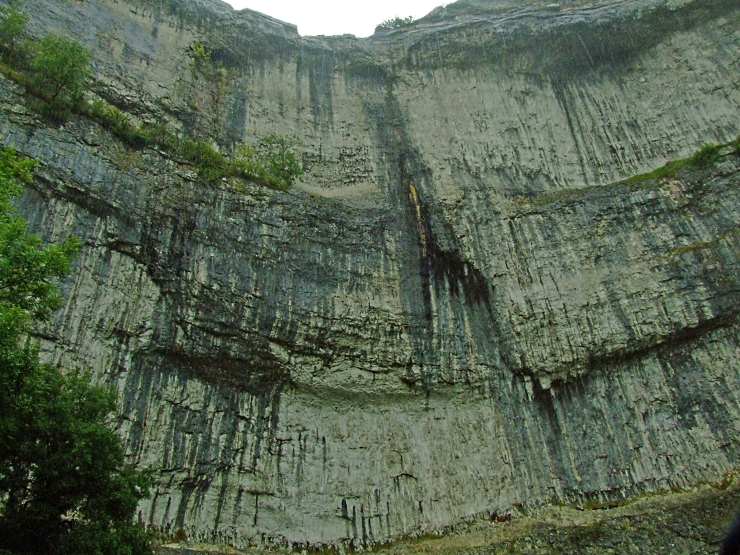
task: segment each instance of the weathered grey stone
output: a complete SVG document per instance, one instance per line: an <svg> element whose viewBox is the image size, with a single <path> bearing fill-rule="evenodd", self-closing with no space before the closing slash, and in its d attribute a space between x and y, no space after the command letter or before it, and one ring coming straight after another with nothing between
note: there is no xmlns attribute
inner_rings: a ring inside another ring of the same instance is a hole
<svg viewBox="0 0 740 555"><path fill-rule="evenodd" d="M85 242L72 277L63 284L66 306L38 335L45 357L67 368L83 366L121 392L118 426L136 463L160 469L156 494L140 508L145 523L212 541L360 544L448 526L480 512L559 500L619 497L715 479L735 466L740 446L739 294L740 158L728 151L710 171L687 171L659 182L613 183L693 152L704 142L730 140L740 132L740 6L732 0L561 3L560 9L537 3L457 2L406 28L372 37L299 37L292 26L218 3L26 1L35 35L51 30L75 36L94 50L98 92L144 121L164 121L186 133L208 134L225 150L270 132L298 136L306 174L291 192L278 192L245 182L204 183L188 165L153 149L130 151L99 127L78 118L55 130L24 111L18 89L3 80L0 140L39 160L39 181L21 204L33 228L50 241L74 232ZM205 42L229 70L230 82L219 92L190 72L184 49L196 39Z"/></svg>

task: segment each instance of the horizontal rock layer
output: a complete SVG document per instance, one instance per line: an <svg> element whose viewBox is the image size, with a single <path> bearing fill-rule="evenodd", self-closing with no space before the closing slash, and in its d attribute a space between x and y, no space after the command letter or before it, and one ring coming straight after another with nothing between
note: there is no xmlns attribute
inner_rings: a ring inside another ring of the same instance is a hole
<svg viewBox="0 0 740 555"><path fill-rule="evenodd" d="M34 230L50 241L74 232L84 243L72 277L63 284L66 305L55 321L37 332L45 357L66 368L85 367L121 392L118 426L136 463L159 469L156 493L140 507L143 522L211 541L340 543L356 545L447 526L484 511L552 501L616 497L716 479L736 464L740 439L738 346L740 158L728 151L708 171L688 170L668 179L628 185L616 181L694 152L705 141L727 141L740 133L740 8L730 1L661 2L656 0L519 8L500 3L454 3L407 28L366 39L340 37L301 38L289 24L210 3L27 2L33 33L49 30L75 35L95 51L96 91L143 121L162 121L187 133L209 135L225 150L270 132L297 136L306 174L292 191L278 192L236 180L208 183L183 161L154 149L132 151L92 123L77 118L56 129L30 114L17 87L2 81L1 141L39 160L38 182L20 203ZM229 72L223 88L190 71L184 49L201 39Z"/></svg>

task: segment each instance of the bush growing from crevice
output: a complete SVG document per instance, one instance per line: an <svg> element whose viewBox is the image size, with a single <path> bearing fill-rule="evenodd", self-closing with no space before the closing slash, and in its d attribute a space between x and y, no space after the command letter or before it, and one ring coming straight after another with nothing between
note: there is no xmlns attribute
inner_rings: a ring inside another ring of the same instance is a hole
<svg viewBox="0 0 740 555"><path fill-rule="evenodd" d="M147 132L132 122L129 116L116 107L111 105L100 99L94 99L85 106L82 112L89 117L131 146L135 148L141 148L149 145L151 141Z"/></svg>
<svg viewBox="0 0 740 555"><path fill-rule="evenodd" d="M140 127L123 111L99 98L96 98L82 105L78 111L90 118L131 147L138 149L146 147L157 147L167 150L178 150L182 141L163 124L144 123Z"/></svg>
<svg viewBox="0 0 740 555"><path fill-rule="evenodd" d="M697 152L686 158L670 161L664 165L648 173L638 174L617 182L606 185L601 185L577 189L563 190L554 191L530 197L514 197L518 202L531 205L543 205L586 194L595 189L613 188L625 185L630 186L642 186L647 182L656 181L676 177L679 170L686 168L694 168L702 170L708 169L721 158L723 149L730 147L736 154L740 154L740 137L731 142L719 145L711 143L703 145Z"/></svg>
<svg viewBox="0 0 740 555"><path fill-rule="evenodd" d="M166 125L160 124L144 123L140 131L147 137L148 145L151 146L156 146L163 149L174 150L179 143L178 137L168 129Z"/></svg>
<svg viewBox="0 0 740 555"><path fill-rule="evenodd" d="M27 16L10 6L0 7L0 58L2 62L0 69L7 76L26 88L26 90L39 100L30 103L37 112L53 121L61 121L68 117L72 111L79 111L84 103L84 97L88 90L92 74L89 66L92 56L90 52L77 42L66 37L47 33L40 41L34 41L26 37L25 30Z"/></svg>
<svg viewBox="0 0 740 555"><path fill-rule="evenodd" d="M273 134L269 134L261 139L256 147L243 144L239 144L231 161L232 165L240 175L279 190L286 190L290 188L297 177L303 174L302 165L293 149L297 142L295 138L288 138Z"/></svg>
<svg viewBox="0 0 740 555"><path fill-rule="evenodd" d="M689 160L690 164L699 169L706 169L715 163L721 155L721 146L714 143L708 143L702 145L699 151L698 151L691 156Z"/></svg>
<svg viewBox="0 0 740 555"><path fill-rule="evenodd" d="M227 159L207 141L196 139L187 139L179 145L178 152L181 156L195 165L200 175L206 179L211 180L219 179L227 176L231 174Z"/></svg>
<svg viewBox="0 0 740 555"><path fill-rule="evenodd" d="M624 184L635 184L643 181L659 179L674 176L679 169L686 167L693 167L697 169L703 170L707 169L717 162L722 155L722 148L729 145L718 145L714 143L705 143L699 150L689 157L681 159L670 161L663 166L648 173L636 175L618 182ZM740 136L737 140L730 144L737 150L740 146Z"/></svg>
<svg viewBox="0 0 740 555"><path fill-rule="evenodd" d="M686 165L689 159L682 159L678 160L670 161L663 166L647 173L636 175L621 181L622 184L635 184L643 181L659 179L673 176L680 169Z"/></svg>
<svg viewBox="0 0 740 555"><path fill-rule="evenodd" d="M89 103L83 112L130 146L136 148L156 146L174 153L193 164L201 177L211 181L231 176L245 178L275 189L284 190L289 189L297 177L303 173L300 161L293 150L295 139L282 137L275 134L267 135L256 146L238 145L233 157L227 157L216 149L211 142L203 139L180 139L161 124L145 124L141 126L135 125L125 113L101 100L97 99Z"/></svg>
<svg viewBox="0 0 740 555"><path fill-rule="evenodd" d="M273 179L272 185L280 189L287 189L292 185L296 178L303 174L302 164L299 161L293 149L296 143L296 139L283 137L275 134L266 135L259 143L257 154L257 158L265 167L266 174Z"/></svg>

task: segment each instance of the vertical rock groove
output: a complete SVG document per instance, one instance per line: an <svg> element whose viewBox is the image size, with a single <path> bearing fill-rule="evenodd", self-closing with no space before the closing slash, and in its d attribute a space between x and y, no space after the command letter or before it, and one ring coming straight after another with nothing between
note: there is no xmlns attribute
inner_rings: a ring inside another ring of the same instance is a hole
<svg viewBox="0 0 740 555"><path fill-rule="evenodd" d="M296 137L305 174L291 191L274 191L243 180L206 181L179 157L151 148L132 151L95 123L76 116L57 128L36 119L12 82L0 80L0 139L40 162L37 181L18 204L35 232L50 241L74 232L84 243L73 275L61 285L66 305L37 336L45 360L66 368L84 367L121 393L117 430L126 440L131 461L159 470L154 496L140 507L141 520L172 534L181 527L191 539L245 545L336 544L354 547L448 526L478 514L556 501L609 500L717 479L735 467L740 448L740 341L738 334L740 235L740 158L728 146L710 169L687 168L659 180L620 182L696 152L703 142L731 142L740 132L740 8L735 0L646 0L548 5L482 1L452 3L408 27L372 37L300 37L292 25L206 0L71 3L54 0L26 0L32 33L57 32L75 36L95 53L96 91L144 121L161 121L175 130L201 130L211 98L190 73L183 52L195 39L209 44L229 76L210 140L227 147L274 133Z"/></svg>

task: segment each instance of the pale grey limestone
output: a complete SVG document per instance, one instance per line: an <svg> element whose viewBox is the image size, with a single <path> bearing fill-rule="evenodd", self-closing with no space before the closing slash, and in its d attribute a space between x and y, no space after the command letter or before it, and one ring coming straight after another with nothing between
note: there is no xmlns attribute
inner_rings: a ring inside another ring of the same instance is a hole
<svg viewBox="0 0 740 555"><path fill-rule="evenodd" d="M3 81L0 140L40 160L39 180L21 204L34 230L50 241L74 232L84 240L74 273L63 285L65 308L38 335L45 358L66 368L83 367L120 391L118 425L133 461L159 470L156 493L139 508L142 521L169 531L182 527L191 538L235 543L327 543L356 546L454 525L475 515L554 501L614 498L717 479L737 465L740 443L739 294L740 159L728 151L711 171L689 171L667 180L629 185L612 183L694 152L703 142L732 140L740 131L740 6L730 1L562 3L559 10L539 4L461 3L437 10L410 28L368 38L298 36L293 27L252 12L234 13L224 3L182 3L27 0L33 33L51 30L74 35L94 50L98 93L127 108L138 121L163 121L185 132L210 133L223 150L270 132L297 136L306 173L293 190L279 193L250 183L204 182L182 161L151 148L131 152L98 126L76 118L57 130L24 110L17 87ZM231 75L214 112L214 88L191 75L184 52L196 38L218 50Z"/></svg>

